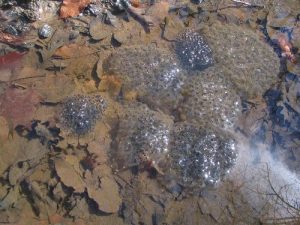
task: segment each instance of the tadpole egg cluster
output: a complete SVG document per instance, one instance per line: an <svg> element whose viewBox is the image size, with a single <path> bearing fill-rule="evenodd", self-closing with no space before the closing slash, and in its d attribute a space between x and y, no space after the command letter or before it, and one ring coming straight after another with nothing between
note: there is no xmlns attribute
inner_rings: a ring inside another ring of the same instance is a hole
<svg viewBox="0 0 300 225"><path fill-rule="evenodd" d="M186 76L179 62L168 49L160 48L150 45L145 46L139 45L126 48L121 48L107 59L104 66L104 70L107 75L111 75L118 76L122 81L122 91L125 93L132 91L136 92L139 100L151 106L151 108L159 108L165 112L173 110L181 98L180 91Z"/></svg>
<svg viewBox="0 0 300 225"><path fill-rule="evenodd" d="M112 150L112 160L120 168L147 163L159 172L159 178L167 188L172 184L193 190L214 184L223 179L234 165L237 157L236 140L228 131L234 129L242 112L242 100L251 99L263 95L271 86L276 81L279 67L278 58L271 47L262 41L257 34L242 26L228 25L217 23L202 27L201 31L187 29L179 33L174 43L169 45L170 49L158 45L135 45L119 49L108 58L103 68L105 74L116 76L122 80L122 93L135 91L137 96L132 104L125 103L125 113L120 116Z"/></svg>
<svg viewBox="0 0 300 225"><path fill-rule="evenodd" d="M191 187L212 184L216 183L229 172L230 168L234 165L237 155L234 138L233 139L222 131L216 129L212 129L208 127L203 128L189 123L179 123L174 126L172 134L172 140L169 154L170 166L167 173L183 186Z"/></svg>
<svg viewBox="0 0 300 225"><path fill-rule="evenodd" d="M213 65L213 56L211 48L205 40L199 33L188 29L178 35L177 39L174 46L175 50L177 56L181 62L183 67L188 70L202 70L212 65Z"/></svg>
<svg viewBox="0 0 300 225"><path fill-rule="evenodd" d="M104 99L99 95L87 96L89 95L76 95L67 98L62 104L62 107L60 115L60 119L62 124L72 132L78 135L83 135L89 132L94 127L97 120L101 118L103 112L106 106Z"/></svg>
<svg viewBox="0 0 300 225"><path fill-rule="evenodd" d="M142 166L151 163L158 165L165 159L169 151L169 143L171 131L173 124L172 118L160 112L154 111L150 109L144 104L129 104L124 107L125 108L118 125L118 129L115 142L115 149L111 152L115 169L119 169L133 165Z"/></svg>
<svg viewBox="0 0 300 225"><path fill-rule="evenodd" d="M195 121L199 123L206 123L217 127L228 128L233 128L242 110L241 107L241 100L235 87L225 75L221 68L217 67L210 67L200 73L199 74L188 79L183 87L185 101L180 105L181 109L181 115L184 116L186 120L190 122Z"/></svg>

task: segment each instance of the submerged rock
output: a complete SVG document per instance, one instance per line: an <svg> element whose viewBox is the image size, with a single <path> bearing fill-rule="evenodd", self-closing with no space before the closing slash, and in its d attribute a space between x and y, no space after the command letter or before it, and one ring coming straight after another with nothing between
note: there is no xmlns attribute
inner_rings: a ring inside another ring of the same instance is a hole
<svg viewBox="0 0 300 225"><path fill-rule="evenodd" d="M50 25L46 24L45 24L39 29L38 33L41 38L49 38L53 33L53 29Z"/></svg>
<svg viewBox="0 0 300 225"><path fill-rule="evenodd" d="M172 111L177 105L181 97L180 90L186 76L184 72L177 61L168 50L159 48L152 46L133 46L133 47L118 49L118 51L110 56L103 64L104 74L117 76L122 82L122 88L123 94L133 91L137 92L137 98L141 101L147 104L152 108L158 108L164 111Z"/></svg>
<svg viewBox="0 0 300 225"><path fill-rule="evenodd" d="M187 80L183 88L184 101L180 105L182 119L189 121L195 121L201 124L205 123L214 125L217 127L232 128L237 120L241 112L241 105L240 98L233 84L226 78L225 73L222 68L212 67L206 70L201 72Z"/></svg>
<svg viewBox="0 0 300 225"><path fill-rule="evenodd" d="M236 87L240 95L244 98L252 98L263 95L271 86L272 84L276 83L279 72L280 64L279 59L273 50L268 44L261 40L259 36L247 28L240 26L216 23L202 30L202 33L206 38L214 53L214 57L218 68L224 72L224 76L230 80Z"/></svg>
<svg viewBox="0 0 300 225"><path fill-rule="evenodd" d="M188 188L200 188L206 185L214 185L224 177L235 163L237 155L235 143L234 139L220 131L206 127L204 128L186 123L179 123L173 126L172 139L169 155L169 159L170 165L166 173L166 177L168 180L173 179L181 185Z"/></svg>
<svg viewBox="0 0 300 225"><path fill-rule="evenodd" d="M103 112L106 107L106 104L103 98L99 95L90 96L80 95L77 95L70 97L65 100L62 105L62 109L60 114L61 118L61 122L65 127L69 129L74 133L78 135L83 135L89 132L94 126L97 120L101 118Z"/></svg>
<svg viewBox="0 0 300 225"><path fill-rule="evenodd" d="M169 139L173 122L170 117L160 112L153 111L143 104L130 104L125 107L124 114L121 115L115 140L115 147L111 153L113 164L116 169L120 169L134 166L145 167L150 166L159 170L160 165L164 160L169 151Z"/></svg>
<svg viewBox="0 0 300 225"><path fill-rule="evenodd" d="M210 47L202 36L198 33L194 31L190 30L186 30L180 34L179 35L174 46L175 51L177 56L181 62L183 67L188 70L202 70L212 65L213 64L213 60L212 51Z"/></svg>

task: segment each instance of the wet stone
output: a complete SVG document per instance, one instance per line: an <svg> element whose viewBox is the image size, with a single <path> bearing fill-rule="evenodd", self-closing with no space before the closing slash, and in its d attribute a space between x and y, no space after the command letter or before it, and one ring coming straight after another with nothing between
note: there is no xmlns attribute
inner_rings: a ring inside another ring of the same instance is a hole
<svg viewBox="0 0 300 225"><path fill-rule="evenodd" d="M118 51L106 59L103 65L104 74L118 76L121 80L123 85L122 89L124 93L132 91L136 91L138 96L137 98L141 101L147 104L150 108L159 109L165 112L168 111L172 111L177 105L181 97L180 91L186 77L186 74L180 66L180 64L169 50L160 48L153 46L135 46L131 47L118 49Z"/></svg>
<svg viewBox="0 0 300 225"><path fill-rule="evenodd" d="M213 185L222 179L225 175L229 173L230 169L235 163L237 155L236 148L236 144L233 138L222 132L208 127L203 128L187 123L179 123L174 126L172 134L171 145L169 155L170 167L166 173L167 177L173 177L173 179L183 186L189 188L200 188L206 185Z"/></svg>
<svg viewBox="0 0 300 225"><path fill-rule="evenodd" d="M117 42L118 44L122 44L126 42L127 38L127 34L123 31L116 31L118 32L114 32L112 38L113 36L113 40Z"/></svg>
<svg viewBox="0 0 300 225"><path fill-rule="evenodd" d="M41 38L46 38L50 37L53 33L53 28L47 24L45 24L39 29L38 33Z"/></svg>
<svg viewBox="0 0 300 225"><path fill-rule="evenodd" d="M213 58L212 51L210 47L203 37L198 33L194 31L190 30L185 30L187 31L182 32L177 38L175 45L174 44L175 51L184 68L188 70L202 70L212 65L213 63Z"/></svg>
<svg viewBox="0 0 300 225"><path fill-rule="evenodd" d="M103 112L106 107L106 103L102 97L98 95L90 96L80 95L76 95L67 98L63 103L60 115L61 119L61 123L67 128L71 130L74 134L83 135L87 133L92 130L95 125L96 121L101 118Z"/></svg>
<svg viewBox="0 0 300 225"><path fill-rule="evenodd" d="M108 37L112 34L111 30L109 26L102 23L101 20L97 19L95 19L91 21L89 28L89 34L91 35L92 39L97 40L101 40Z"/></svg>

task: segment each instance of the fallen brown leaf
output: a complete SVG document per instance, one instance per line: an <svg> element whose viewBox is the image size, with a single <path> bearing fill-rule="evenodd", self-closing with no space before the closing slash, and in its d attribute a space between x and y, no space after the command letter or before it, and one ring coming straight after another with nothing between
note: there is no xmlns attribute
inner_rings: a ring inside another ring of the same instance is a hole
<svg viewBox="0 0 300 225"><path fill-rule="evenodd" d="M6 54L2 56L0 56L0 69L3 69L15 67L22 58L27 52L21 52L15 51Z"/></svg>
<svg viewBox="0 0 300 225"><path fill-rule="evenodd" d="M110 213L114 213L118 211L121 203L121 199L119 195L119 190L118 185L114 179L114 178L107 176L101 178L99 186L87 186L88 193L91 198L97 203L100 210L104 212Z"/></svg>
<svg viewBox="0 0 300 225"><path fill-rule="evenodd" d="M56 75L48 74L45 78L38 80L34 82L35 90L37 90L43 97L44 101L49 102L56 103L61 101L68 96L72 95L74 91L75 87L75 82L70 78L63 74L57 73Z"/></svg>
<svg viewBox="0 0 300 225"><path fill-rule="evenodd" d="M48 221L49 219L50 224L58 224L62 223L62 222L64 218L60 215L56 213L57 214L49 215Z"/></svg>
<svg viewBox="0 0 300 225"><path fill-rule="evenodd" d="M36 110L37 106L42 99L42 97L35 90L29 89L24 90L13 88L8 88L0 97L0 114L4 117L15 126L19 124L27 126L33 118L34 113Z"/></svg>
<svg viewBox="0 0 300 225"><path fill-rule="evenodd" d="M292 45L289 41L285 35L280 35L277 40L280 47L282 51L283 56L287 57L290 61L294 63L295 61L296 63L296 58L294 54L292 52Z"/></svg>
<svg viewBox="0 0 300 225"><path fill-rule="evenodd" d="M88 6L91 1L89 0L64 0L61 6L60 11L60 17L63 18L73 17L79 15L82 10L87 6Z"/></svg>
<svg viewBox="0 0 300 225"><path fill-rule="evenodd" d="M2 145L4 141L7 141L9 134L10 130L9 132L9 126L5 118L1 116L0 117L0 128L1 126L0 133L0 144Z"/></svg>
<svg viewBox="0 0 300 225"><path fill-rule="evenodd" d="M121 88L122 84L121 80L116 76L111 75L109 76L103 76L101 77L101 81L99 86L99 90L102 91L106 91L110 93L111 95L116 96L120 93Z"/></svg>
<svg viewBox="0 0 300 225"><path fill-rule="evenodd" d="M74 164L74 160L71 165L70 163L62 159L59 159L55 161L55 167L57 174L60 178L63 184L74 189L75 191L76 192L81 193L85 191L85 184L83 180L77 170L72 164ZM72 161L73 159L72 160L70 159L69 161Z"/></svg>
<svg viewBox="0 0 300 225"><path fill-rule="evenodd" d="M85 46L77 45L79 44L71 43L73 44L65 45L56 50L53 56L54 57L59 57L63 59L66 59L71 58L75 56L78 57L82 56L86 54L87 55L92 53L92 52L89 47Z"/></svg>
<svg viewBox="0 0 300 225"><path fill-rule="evenodd" d="M18 44L22 43L22 38L18 37L15 36L7 33L5 33L1 31L0 32L0 42L14 44Z"/></svg>

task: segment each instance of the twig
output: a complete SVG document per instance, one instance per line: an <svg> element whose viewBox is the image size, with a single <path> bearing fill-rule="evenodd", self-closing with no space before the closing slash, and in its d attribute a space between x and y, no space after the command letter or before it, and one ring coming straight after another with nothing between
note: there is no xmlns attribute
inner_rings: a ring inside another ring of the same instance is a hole
<svg viewBox="0 0 300 225"><path fill-rule="evenodd" d="M141 9L134 8L133 6L129 6L126 10L127 10L127 12L131 14L131 16L139 22L141 23L141 24L144 28L147 33L151 32L150 31L150 27L154 26L153 25L153 22L151 18L149 16L143 15L143 13Z"/></svg>
<svg viewBox="0 0 300 225"><path fill-rule="evenodd" d="M22 80L31 79L37 78L46 77L46 75L36 75L38 76L33 76L21 78L19 78L7 81L1 81L0 79L0 83L9 83L18 81ZM20 84L16 84L14 85L21 86Z"/></svg>
<svg viewBox="0 0 300 225"><path fill-rule="evenodd" d="M276 196L279 200L289 208L294 209L296 211L300 212L300 208L298 208L293 205L289 202L277 191L276 190L273 185L270 178L270 170L268 164L267 166L267 180L273 193L272 194ZM280 188L282 189L286 186L282 187Z"/></svg>
<svg viewBox="0 0 300 225"><path fill-rule="evenodd" d="M250 7L263 7L265 6L254 4L253 4L249 2L242 0L231 0L236 3L243 4Z"/></svg>

